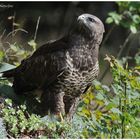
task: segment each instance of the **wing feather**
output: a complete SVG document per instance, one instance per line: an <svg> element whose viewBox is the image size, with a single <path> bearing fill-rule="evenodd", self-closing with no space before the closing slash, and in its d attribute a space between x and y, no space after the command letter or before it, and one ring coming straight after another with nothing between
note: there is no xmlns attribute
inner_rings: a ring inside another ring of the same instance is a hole
<svg viewBox="0 0 140 140"><path fill-rule="evenodd" d="M54 42L48 43L42 46L34 52L32 56L22 61L21 65L16 69L16 73L14 79L14 88L16 88L16 91L21 92L19 91L23 91L25 92L27 86L27 91L31 89L31 90L47 86L57 79L58 75L60 75L63 71L65 68L65 50L68 48L66 40L63 38L59 40Z"/></svg>

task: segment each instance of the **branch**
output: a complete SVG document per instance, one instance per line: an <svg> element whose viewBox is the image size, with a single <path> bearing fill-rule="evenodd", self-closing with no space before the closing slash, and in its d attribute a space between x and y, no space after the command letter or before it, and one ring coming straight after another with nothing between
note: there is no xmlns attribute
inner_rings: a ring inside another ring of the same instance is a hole
<svg viewBox="0 0 140 140"><path fill-rule="evenodd" d="M6 31L6 29L4 29L4 30L1 36L0 37L0 41L2 39Z"/></svg>
<svg viewBox="0 0 140 140"><path fill-rule="evenodd" d="M102 44L99 49L103 48L101 47L104 46L110 35L116 26L114 23L106 35L102 43Z"/></svg>
<svg viewBox="0 0 140 140"><path fill-rule="evenodd" d="M12 29L12 38L14 35L14 30L15 30L14 26L16 13L14 12L13 18Z"/></svg>
<svg viewBox="0 0 140 140"><path fill-rule="evenodd" d="M117 59L121 58L123 52L126 46L130 39L133 34L131 33L129 33L129 34L125 40L123 44L123 45L120 46L121 48L117 56Z"/></svg>
<svg viewBox="0 0 140 140"><path fill-rule="evenodd" d="M40 16L39 16L37 21L36 28L34 36L34 42L35 42L37 34L39 24L40 20Z"/></svg>
<svg viewBox="0 0 140 140"><path fill-rule="evenodd" d="M13 33L15 36L17 32L20 31L27 33L29 32L21 28L18 29L16 29L11 32L6 36L5 41L11 34L13 37Z"/></svg>

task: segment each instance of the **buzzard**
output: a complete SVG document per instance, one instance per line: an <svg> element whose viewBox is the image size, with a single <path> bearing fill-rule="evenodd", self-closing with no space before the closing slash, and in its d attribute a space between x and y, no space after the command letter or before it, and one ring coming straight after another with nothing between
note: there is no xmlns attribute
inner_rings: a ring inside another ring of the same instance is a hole
<svg viewBox="0 0 140 140"><path fill-rule="evenodd" d="M33 54L33 55L28 58L24 59L18 67L8 71L3 72L3 77L13 77L14 81L13 82L13 87L14 91L18 94L22 94L27 93L30 91L40 90L42 91L41 100L41 104L43 112L47 112L49 111L54 114L61 113L70 114L76 106L76 105L81 94L83 94L86 90L91 84L94 79L95 79L99 72L98 55L99 46L102 40L104 31L104 26L100 19L93 15L89 14L81 14L77 19L74 26L69 31L65 36L60 39L55 41L51 41L44 45L38 48Z"/></svg>

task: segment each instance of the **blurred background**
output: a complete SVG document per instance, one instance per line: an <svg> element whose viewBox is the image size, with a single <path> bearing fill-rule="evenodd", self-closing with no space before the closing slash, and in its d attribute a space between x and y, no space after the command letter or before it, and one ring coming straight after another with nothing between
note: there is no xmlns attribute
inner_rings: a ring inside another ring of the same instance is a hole
<svg viewBox="0 0 140 140"><path fill-rule="evenodd" d="M16 54L14 52L11 62L12 64L15 59L20 59L17 61L21 61L24 57L20 56L15 58L15 55L19 55L23 48L29 50L31 50L34 45L38 47L43 44L50 40L54 40L58 39L64 35L68 30L71 26L75 19L81 14L85 13L89 13L94 15L100 18L103 22L105 26L105 30L104 39L101 46L99 58L100 62L100 73L99 78L103 83L108 84L111 82L111 77L107 68L107 64L104 60L106 54L113 55L117 58L121 46L124 42L128 35L129 31L121 26L115 26L115 29L113 24L107 24L106 21L109 12L114 11L119 11L118 4L115 2L0 2L0 26L1 46L0 44L1 49L8 48L10 43L10 48L17 49L15 44L19 44L20 48ZM127 47L130 50L123 50L125 53L121 52L121 58L127 51L127 55L134 56L138 50L140 43L139 34L135 34L135 39L131 39L130 43L127 43ZM133 65L133 61L129 64ZM33 39L36 42L32 42Z"/></svg>

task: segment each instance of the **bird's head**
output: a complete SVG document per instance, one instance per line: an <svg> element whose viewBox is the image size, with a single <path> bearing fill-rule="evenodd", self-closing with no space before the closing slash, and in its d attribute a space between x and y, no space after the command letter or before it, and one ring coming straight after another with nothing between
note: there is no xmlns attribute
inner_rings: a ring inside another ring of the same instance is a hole
<svg viewBox="0 0 140 140"><path fill-rule="evenodd" d="M77 19L77 25L76 29L77 28L79 33L83 34L85 36L90 38L91 39L95 38L93 37L98 37L98 36L102 37L105 30L104 31L104 26L101 20L95 16L90 14L84 14L80 15ZM103 38L99 39L102 40L102 39Z"/></svg>

